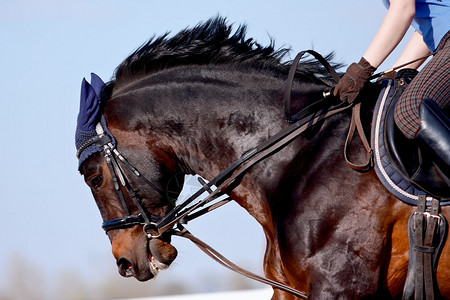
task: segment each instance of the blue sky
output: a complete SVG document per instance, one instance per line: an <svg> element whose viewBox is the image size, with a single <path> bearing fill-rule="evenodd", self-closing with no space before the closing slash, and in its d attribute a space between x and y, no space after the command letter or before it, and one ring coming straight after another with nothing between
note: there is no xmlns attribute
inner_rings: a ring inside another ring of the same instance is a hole
<svg viewBox="0 0 450 300"><path fill-rule="evenodd" d="M175 32L219 14L228 18L230 23L248 24L248 36L266 45L272 36L277 47L286 46L292 48L292 56L299 51L312 48L321 53L336 52L336 59L347 64L360 58L382 20L385 9L380 1L323 0L319 1L244 1L240 0L216 1L155 1L133 0L129 1L107 0L92 1L42 0L0 0L0 59L2 70L0 74L0 165L1 208L0 227L0 265L7 267L14 255L18 255L44 272L45 279L50 282L63 270L73 270L92 280L105 276L105 272L116 272L108 240L100 227L101 219L90 192L77 171L74 144L74 133L79 100L80 83L83 77L89 78L90 72L95 72L106 81L110 79L116 66L131 52L149 38L169 31ZM257 271L262 259L264 240L257 224L236 206L231 205L212 216L195 222L188 228L238 262L243 262ZM175 241L181 254L172 270L167 271L166 280L186 276L194 277L197 271L222 269L186 242ZM0 274L0 296L8 281L8 271ZM380 68L389 68L398 52ZM246 232L236 235L237 226L246 228Z"/></svg>

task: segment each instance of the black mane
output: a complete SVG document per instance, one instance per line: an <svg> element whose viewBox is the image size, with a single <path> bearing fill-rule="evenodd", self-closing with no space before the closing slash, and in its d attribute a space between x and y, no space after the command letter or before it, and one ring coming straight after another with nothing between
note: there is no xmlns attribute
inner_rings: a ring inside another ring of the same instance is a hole
<svg viewBox="0 0 450 300"><path fill-rule="evenodd" d="M232 35L232 26L227 25L226 18L216 17L198 25L193 28L183 30L169 39L169 32L160 37L151 39L140 47L119 65L115 72L114 86L123 85L147 75L176 66L189 65L205 65L205 64L242 66L253 69L266 70L283 74L287 74L291 62L283 62L290 49L282 48L275 51L273 40L268 47L262 46L252 39L245 37L246 31L246 25L241 25ZM306 79L315 81L319 80L329 84L331 79L328 74L320 64L311 60L302 61L297 74ZM334 54L329 54L325 59L330 60Z"/></svg>

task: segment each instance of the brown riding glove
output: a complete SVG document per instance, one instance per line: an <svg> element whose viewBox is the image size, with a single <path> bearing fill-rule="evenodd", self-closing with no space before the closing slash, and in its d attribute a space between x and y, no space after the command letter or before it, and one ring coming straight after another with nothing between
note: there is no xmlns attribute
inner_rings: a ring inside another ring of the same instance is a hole
<svg viewBox="0 0 450 300"><path fill-rule="evenodd" d="M347 101L348 103L352 103L358 95L364 86L368 79L374 72L377 68L372 67L369 62L368 62L362 57L358 63L352 63L348 68L346 72L342 78L338 82L334 89L334 96L339 95L340 101Z"/></svg>

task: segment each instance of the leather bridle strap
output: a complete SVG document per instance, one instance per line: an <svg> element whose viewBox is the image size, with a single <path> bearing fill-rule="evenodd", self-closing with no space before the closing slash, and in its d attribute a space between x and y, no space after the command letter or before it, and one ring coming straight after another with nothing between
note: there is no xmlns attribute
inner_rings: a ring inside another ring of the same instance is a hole
<svg viewBox="0 0 450 300"><path fill-rule="evenodd" d="M156 192L162 195L164 191L160 189L139 173L137 169L130 164L111 143L111 139L105 139L105 133L101 123L98 123L96 127L96 131L100 140L104 140L103 144L103 149L105 157L112 179L114 187L126 216L124 217L105 221L102 226L106 233L111 230L126 228L140 224L144 225L144 232L147 228L146 227L152 226L161 220L161 217L156 216L149 214L143 206L141 199L136 194L129 184L122 169L118 163L116 157L139 178L140 178ZM140 212L140 214L135 215L131 215L124 197L121 186L126 189L129 195Z"/></svg>
<svg viewBox="0 0 450 300"><path fill-rule="evenodd" d="M271 286L274 288L280 289L287 292L292 294L302 299L307 299L307 295L304 293L286 285L264 277L258 275L244 269L236 265L206 243L191 234L184 226L178 225L179 231L175 232L174 235L189 239L191 241L201 250L209 256L214 260L223 266L239 274L251 279Z"/></svg>

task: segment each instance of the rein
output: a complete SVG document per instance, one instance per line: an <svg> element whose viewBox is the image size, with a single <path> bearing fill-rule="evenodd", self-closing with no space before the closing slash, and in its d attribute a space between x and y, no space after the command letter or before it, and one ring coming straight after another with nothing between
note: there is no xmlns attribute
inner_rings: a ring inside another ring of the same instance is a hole
<svg viewBox="0 0 450 300"><path fill-rule="evenodd" d="M290 110L290 100L292 84L297 66L301 57L306 53L310 53L321 62L330 73L335 81L339 80L339 76L323 57L315 51L307 50L298 54L291 67L288 78L285 95L285 110L288 120L291 124L255 148L250 150L207 183L201 180L202 187L181 204L175 206L175 200L168 197L168 201L174 205L173 209L164 216L154 216L147 211L127 180L121 165L125 166L135 176L143 181L156 192L163 197L167 195L163 190L159 188L139 172L114 146L101 123L97 124L96 128L97 136L88 141L84 147L94 144L103 147L105 158L111 174L118 197L126 213L125 217L104 221L102 227L106 233L111 230L127 228L141 224L148 239L158 238L165 233L189 239L204 252L222 265L242 275L285 291L303 299L307 298L306 294L278 282L256 275L241 268L231 262L207 244L192 235L183 225L190 221L231 201L230 197L213 203L213 201L230 192L235 188L248 170L257 163L282 149L309 128L329 117L351 108L353 104L341 102L333 106L324 93L324 98L315 102L292 117ZM138 209L139 214L131 215L122 192L122 187L127 191ZM206 197L194 203L204 192L209 192ZM210 189L214 186L218 187L214 190Z"/></svg>
<svg viewBox="0 0 450 300"><path fill-rule="evenodd" d="M215 250L210 246L201 240L191 234L187 229L180 225L179 227L180 231L178 231L173 235L176 235L188 239L194 243L197 247L214 260L220 264L228 269L246 277L271 286L285 291L290 293L302 299L308 299L306 294L288 286L280 283L276 281L260 276L241 268L235 264L230 261L225 257Z"/></svg>

